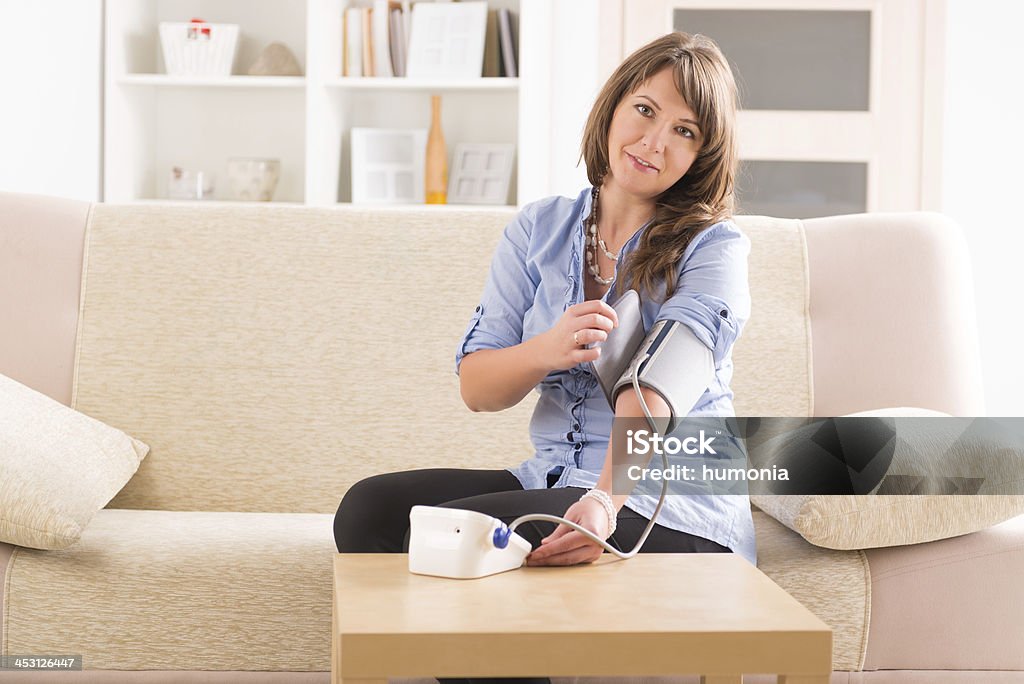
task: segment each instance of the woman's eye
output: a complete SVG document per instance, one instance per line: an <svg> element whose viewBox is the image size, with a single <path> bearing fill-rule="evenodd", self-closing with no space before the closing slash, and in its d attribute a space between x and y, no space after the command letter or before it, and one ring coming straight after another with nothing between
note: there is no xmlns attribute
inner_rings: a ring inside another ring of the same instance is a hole
<svg viewBox="0 0 1024 684"><path fill-rule="evenodd" d="M646 105L642 104L637 104L636 108L642 115L647 116L653 113L650 107Z"/></svg>
<svg viewBox="0 0 1024 684"><path fill-rule="evenodd" d="M677 127L676 131L684 137L690 138L694 138L694 134L688 129L684 127Z"/></svg>

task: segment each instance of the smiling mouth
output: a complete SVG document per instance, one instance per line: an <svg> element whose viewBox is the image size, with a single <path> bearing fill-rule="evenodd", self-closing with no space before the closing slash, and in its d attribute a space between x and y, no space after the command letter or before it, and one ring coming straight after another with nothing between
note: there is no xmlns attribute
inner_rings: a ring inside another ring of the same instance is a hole
<svg viewBox="0 0 1024 684"><path fill-rule="evenodd" d="M657 172L658 168L649 163L642 159L631 154L627 152L626 154L634 161L639 165Z"/></svg>

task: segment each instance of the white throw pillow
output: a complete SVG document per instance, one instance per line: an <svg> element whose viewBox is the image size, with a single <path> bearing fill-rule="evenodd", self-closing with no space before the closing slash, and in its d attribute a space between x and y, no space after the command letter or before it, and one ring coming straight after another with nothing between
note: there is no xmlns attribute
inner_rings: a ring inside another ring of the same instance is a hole
<svg viewBox="0 0 1024 684"><path fill-rule="evenodd" d="M827 548L845 550L907 545L958 536L983 529L1024 513L1024 495L982 494L956 495L901 494L841 495L750 495L752 503L784 525L797 532L812 544ZM945 430L937 430L935 435L919 434L900 435L905 447L901 452L934 457L931 467L947 473L950 466L992 456L993 448L999 451L998 466L1001 484L1017 483L1009 488L1019 492L1024 470L1024 450L1000 448L983 440L958 446L956 453L944 451ZM918 408L892 408L856 413L850 417L898 418L903 417L949 417L948 414ZM772 439L783 440L794 436L783 435Z"/></svg>
<svg viewBox="0 0 1024 684"><path fill-rule="evenodd" d="M63 549L75 543L96 512L105 506L136 472L149 447L121 431L67 407L53 399L0 374L0 541L40 549Z"/></svg>

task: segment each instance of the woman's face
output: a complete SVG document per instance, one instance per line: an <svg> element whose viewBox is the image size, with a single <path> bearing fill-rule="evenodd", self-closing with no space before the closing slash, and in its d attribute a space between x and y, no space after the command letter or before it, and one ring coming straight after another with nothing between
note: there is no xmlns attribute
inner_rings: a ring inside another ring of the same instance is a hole
<svg viewBox="0 0 1024 684"><path fill-rule="evenodd" d="M610 172L605 177L605 184L613 183L629 194L643 201L652 201L685 175L699 152L703 138L695 115L676 88L671 68L665 68L643 83L636 91L625 96L614 111L608 134Z"/></svg>

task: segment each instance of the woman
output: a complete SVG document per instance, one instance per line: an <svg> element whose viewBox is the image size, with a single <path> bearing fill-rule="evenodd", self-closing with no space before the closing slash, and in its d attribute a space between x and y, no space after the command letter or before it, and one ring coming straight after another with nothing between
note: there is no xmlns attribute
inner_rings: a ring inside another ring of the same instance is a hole
<svg viewBox="0 0 1024 684"><path fill-rule="evenodd" d="M463 400L473 411L499 411L519 403L534 387L541 393L530 426L536 455L508 470L427 469L379 475L354 484L339 506L334 529L339 552L400 552L408 548L409 509L418 503L481 511L509 523L524 513L550 513L575 521L622 550L632 549L654 512L656 496L612 494L609 437L614 416L643 416L634 390L621 392L612 411L587 363L600 355L599 344L618 323L610 303L629 288L640 292L645 330L662 318L683 322L712 352L717 372L689 416L733 416L731 349L750 313L747 273L748 240L730 221L737 161L735 136L736 88L730 68L715 44L704 36L673 33L649 43L626 59L605 84L590 113L581 146L591 185L574 200L556 196L527 205L506 228L495 254L483 295L455 356ZM746 496L669 496L642 550L646 552L737 552L755 563L753 526ZM540 522L523 524L516 531L532 543L529 565L568 565L595 561L603 551L598 544L567 526ZM644 388L644 396L653 414L668 415L668 407L658 394Z"/></svg>

